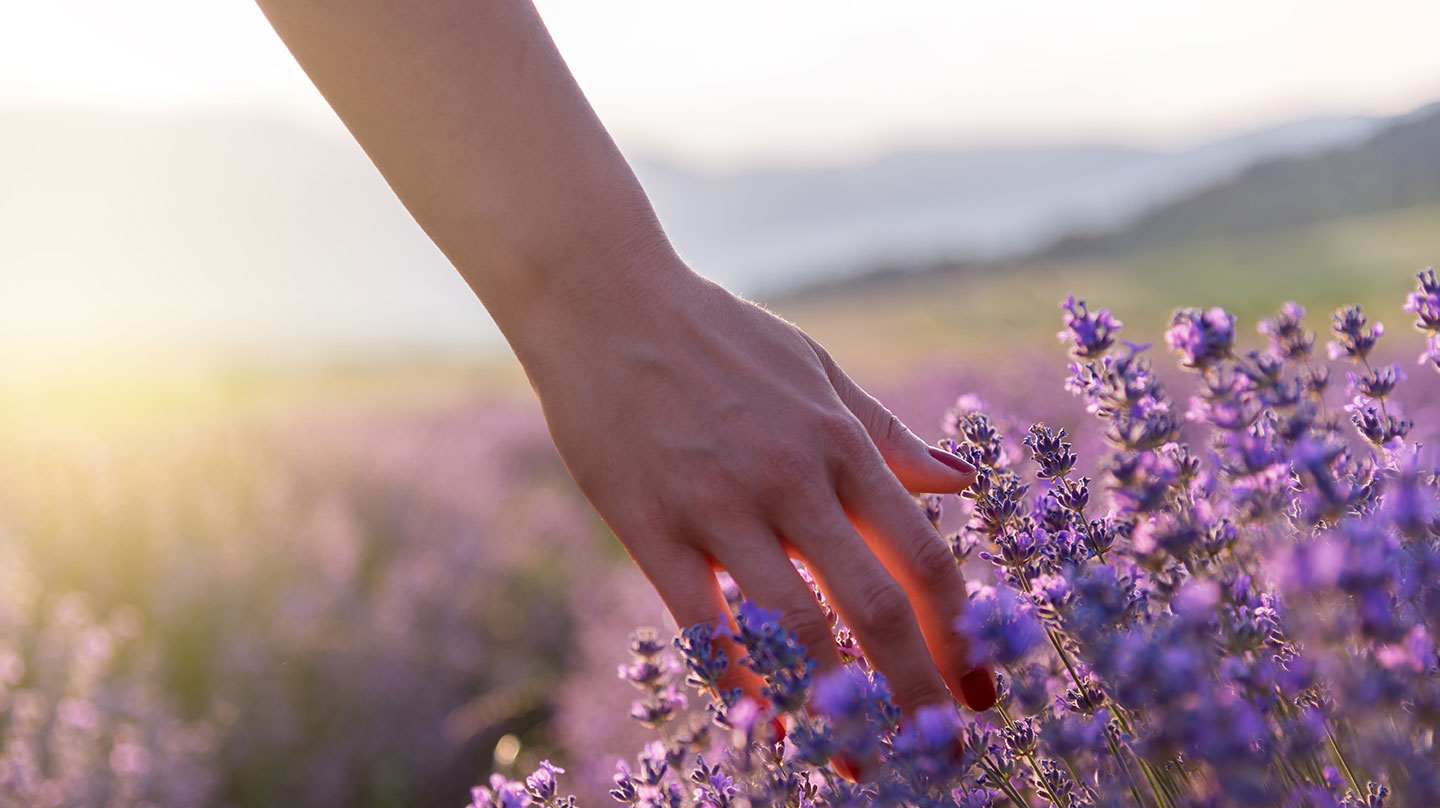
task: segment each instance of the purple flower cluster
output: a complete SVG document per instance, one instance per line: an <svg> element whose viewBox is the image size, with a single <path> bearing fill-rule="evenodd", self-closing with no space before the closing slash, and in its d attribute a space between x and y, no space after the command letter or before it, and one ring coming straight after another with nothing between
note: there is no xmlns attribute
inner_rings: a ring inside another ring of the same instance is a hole
<svg viewBox="0 0 1440 808"><path fill-rule="evenodd" d="M1037 423L1018 429L968 395L944 418L948 448L977 466L976 483L956 499L927 498L919 504L938 527L958 512L960 525L947 536L974 585L962 624L976 658L998 668L999 702L978 717L949 706L900 716L881 677L857 650L840 670L819 676L775 615L741 601L730 626L689 626L677 643L691 687L708 696L709 712L686 707L670 683L678 672L654 639L632 645L635 661L621 672L647 694L632 714L661 732L636 760L619 763L612 796L635 808L762 806L1079 806L1342 808L1440 805L1440 502L1435 455L1413 441L1395 393L1406 382L1397 365L1371 363L1385 330L1354 306L1334 313L1328 356L1346 364L1347 400L1338 402L1300 305L1289 303L1258 325L1265 347L1244 350L1232 316L1220 309L1178 311L1164 339L1194 382L1187 406L1178 404L1147 359L1147 347L1119 341L1120 322L1070 297L1061 305L1072 362L1066 387L1081 399L1110 448L1101 457L1079 457L1068 431ZM1427 269L1406 305L1428 340L1420 361L1440 368L1440 287ZM763 703L721 686L733 656L766 681ZM836 636L851 648L843 623L835 620Z"/></svg>
<svg viewBox="0 0 1440 808"><path fill-rule="evenodd" d="M1083 301L1079 301L1071 294L1061 305L1064 313L1062 317L1065 329L1056 336L1063 342L1069 342L1072 350L1078 358L1086 359L1101 355L1114 345L1115 336L1124 325L1113 317L1107 308L1092 313Z"/></svg>
<svg viewBox="0 0 1440 808"><path fill-rule="evenodd" d="M535 770L521 782L511 780L499 774L492 775L487 786L476 786L471 791L472 800L465 808L575 808L576 799L572 796L561 797L558 793L559 785L556 775L564 773L564 769L554 765L548 760L543 760Z"/></svg>
<svg viewBox="0 0 1440 808"><path fill-rule="evenodd" d="M1417 289L1408 295L1404 310L1417 316L1415 327L1427 335L1426 347L1420 356L1419 363L1423 365L1427 364L1440 372L1440 283L1437 279L1433 268L1428 268L1417 274Z"/></svg>
<svg viewBox="0 0 1440 808"><path fill-rule="evenodd" d="M668 721L689 704L686 696L678 690L672 679L680 671L672 657L661 653L665 647L653 629L637 629L631 636L631 651L635 658L631 664L619 666L619 676L642 691L643 696L632 703L630 716L648 727L656 727Z"/></svg>
<svg viewBox="0 0 1440 808"><path fill-rule="evenodd" d="M1175 312L1171 326L1165 333L1166 344L1181 357L1181 366L1190 369L1201 369L1211 367L1230 358L1235 336L1234 331L1235 317L1222 309L1217 307L1203 312L1198 309L1188 308Z"/></svg>

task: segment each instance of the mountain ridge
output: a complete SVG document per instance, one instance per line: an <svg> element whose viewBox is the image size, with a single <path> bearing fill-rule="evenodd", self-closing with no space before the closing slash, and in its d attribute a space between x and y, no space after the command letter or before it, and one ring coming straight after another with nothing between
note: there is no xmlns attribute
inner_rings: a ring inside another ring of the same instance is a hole
<svg viewBox="0 0 1440 808"><path fill-rule="evenodd" d="M673 238L695 265L750 282L745 291L770 292L863 271L875 265L929 264L939 260L994 260L1024 255L1071 231L1116 225L1146 209L1276 155L1313 153L1335 145L1359 142L1385 125L1388 119L1359 116L1327 116L1267 127L1171 151L1099 145L903 151L857 165L797 171L761 170L704 178L641 160L635 167ZM734 227L743 238L729 244L709 234L711 221Z"/></svg>
<svg viewBox="0 0 1440 808"><path fill-rule="evenodd" d="M1154 248L1164 245L1207 238L1243 236L1276 228L1308 224L1332 218L1440 201L1440 102L1407 114L1360 144L1256 164L1233 177L1153 209L1123 227L1109 232L1073 235L1060 240L1041 254L1055 258L1087 257Z"/></svg>

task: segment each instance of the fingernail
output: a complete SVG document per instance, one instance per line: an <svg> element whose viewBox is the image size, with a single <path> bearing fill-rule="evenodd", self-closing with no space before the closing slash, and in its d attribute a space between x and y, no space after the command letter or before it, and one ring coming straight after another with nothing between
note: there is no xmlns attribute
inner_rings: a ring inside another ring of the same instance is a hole
<svg viewBox="0 0 1440 808"><path fill-rule="evenodd" d="M783 742L787 735L786 725L783 718L778 716L772 720L772 727L774 731L774 738L772 742L776 744Z"/></svg>
<svg viewBox="0 0 1440 808"><path fill-rule="evenodd" d="M960 683L965 702L971 709L977 712L982 712L993 707L997 700L996 682L993 674L987 667L977 667L963 676Z"/></svg>
<svg viewBox="0 0 1440 808"><path fill-rule="evenodd" d="M967 474L973 473L975 470L973 466L958 456L935 447L928 447L928 451L931 457L962 473Z"/></svg>
<svg viewBox="0 0 1440 808"><path fill-rule="evenodd" d="M851 782L859 782L861 778L861 770L858 764L850 758L850 756L842 752L836 755L831 761L832 766L839 775Z"/></svg>

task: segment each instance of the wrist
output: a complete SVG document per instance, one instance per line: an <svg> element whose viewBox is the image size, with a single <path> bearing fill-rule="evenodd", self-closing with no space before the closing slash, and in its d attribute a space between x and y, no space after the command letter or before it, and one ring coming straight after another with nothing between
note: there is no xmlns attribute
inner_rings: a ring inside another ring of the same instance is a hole
<svg viewBox="0 0 1440 808"><path fill-rule="evenodd" d="M494 318L534 383L556 372L566 372L578 358L614 348L624 339L652 340L682 328L688 311L719 288L694 273L676 254L658 225L609 229L603 235L556 250L553 263L526 273L529 287L491 307Z"/></svg>

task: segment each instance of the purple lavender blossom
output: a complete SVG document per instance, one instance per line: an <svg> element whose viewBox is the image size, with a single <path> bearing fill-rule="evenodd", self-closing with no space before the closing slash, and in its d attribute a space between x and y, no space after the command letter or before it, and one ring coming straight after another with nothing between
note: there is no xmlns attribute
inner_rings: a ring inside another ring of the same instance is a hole
<svg viewBox="0 0 1440 808"><path fill-rule="evenodd" d="M1257 327L1258 332L1269 338L1269 350L1273 356L1289 361L1302 361L1308 358L1311 354L1315 340L1315 334L1305 329L1303 323L1306 310L1294 301L1287 301L1275 315L1260 320Z"/></svg>
<svg viewBox="0 0 1440 808"><path fill-rule="evenodd" d="M1398 364L1391 364L1372 369L1367 369L1363 374L1348 373L1347 378L1352 394L1375 399L1383 399L1390 395L1398 384L1406 379Z"/></svg>
<svg viewBox="0 0 1440 808"><path fill-rule="evenodd" d="M1191 308L1176 310L1170 327L1165 333L1166 344L1181 357L1181 363L1184 368L1203 370L1229 358L1234 342L1235 317L1219 307L1207 311Z"/></svg>
<svg viewBox="0 0 1440 808"><path fill-rule="evenodd" d="M1060 342L1070 342L1072 355L1080 359L1095 358L1107 351L1114 343L1115 337L1124 324L1112 316L1108 308L1090 313L1084 300L1078 300L1072 295L1061 303L1065 328L1057 336Z"/></svg>
<svg viewBox="0 0 1440 808"><path fill-rule="evenodd" d="M511 781L499 774L495 774L490 777L488 786L477 786L472 789L472 801L466 808L530 808L531 798L524 783Z"/></svg>
<svg viewBox="0 0 1440 808"><path fill-rule="evenodd" d="M971 597L970 604L961 618L958 629L968 638L972 665L979 665L991 661L1002 666L1012 665L1020 661L1044 639L1044 631L1034 616L1033 607L1016 592L1006 587L984 587Z"/></svg>
<svg viewBox="0 0 1440 808"><path fill-rule="evenodd" d="M1433 333L1440 332L1440 282L1436 278L1434 268L1427 268L1417 274L1417 286L1416 291L1409 293L1403 307L1403 311L1417 315L1416 329Z"/></svg>
<svg viewBox="0 0 1440 808"><path fill-rule="evenodd" d="M1428 364L1440 373L1440 334L1433 334L1428 337L1424 351L1420 354L1418 364L1424 365Z"/></svg>
<svg viewBox="0 0 1440 808"><path fill-rule="evenodd" d="M1338 308L1332 316L1332 331L1337 338L1327 344L1327 353L1332 360L1345 356L1360 362L1367 358L1384 332L1383 324L1379 323L1370 324L1359 306L1352 305Z"/></svg>
<svg viewBox="0 0 1440 808"><path fill-rule="evenodd" d="M762 608L750 601L744 601L735 615L736 627L730 636L742 645L747 653L744 664L765 678L766 684L761 693L781 713L794 712L803 708L807 691L812 683L816 664L813 659L806 656L805 648L794 635L780 624L779 613Z"/></svg>
<svg viewBox="0 0 1440 808"><path fill-rule="evenodd" d="M525 778L525 787L528 793L536 800L543 804L551 803L557 796L558 781L556 775L564 773L564 769L553 765L549 760L542 760L535 771Z"/></svg>
<svg viewBox="0 0 1440 808"><path fill-rule="evenodd" d="M1064 440L1069 435L1063 428L1056 433L1042 423L1033 425L1023 443L1031 450L1032 457L1041 468L1037 476L1043 479L1063 477L1074 467L1076 460L1071 444Z"/></svg>

